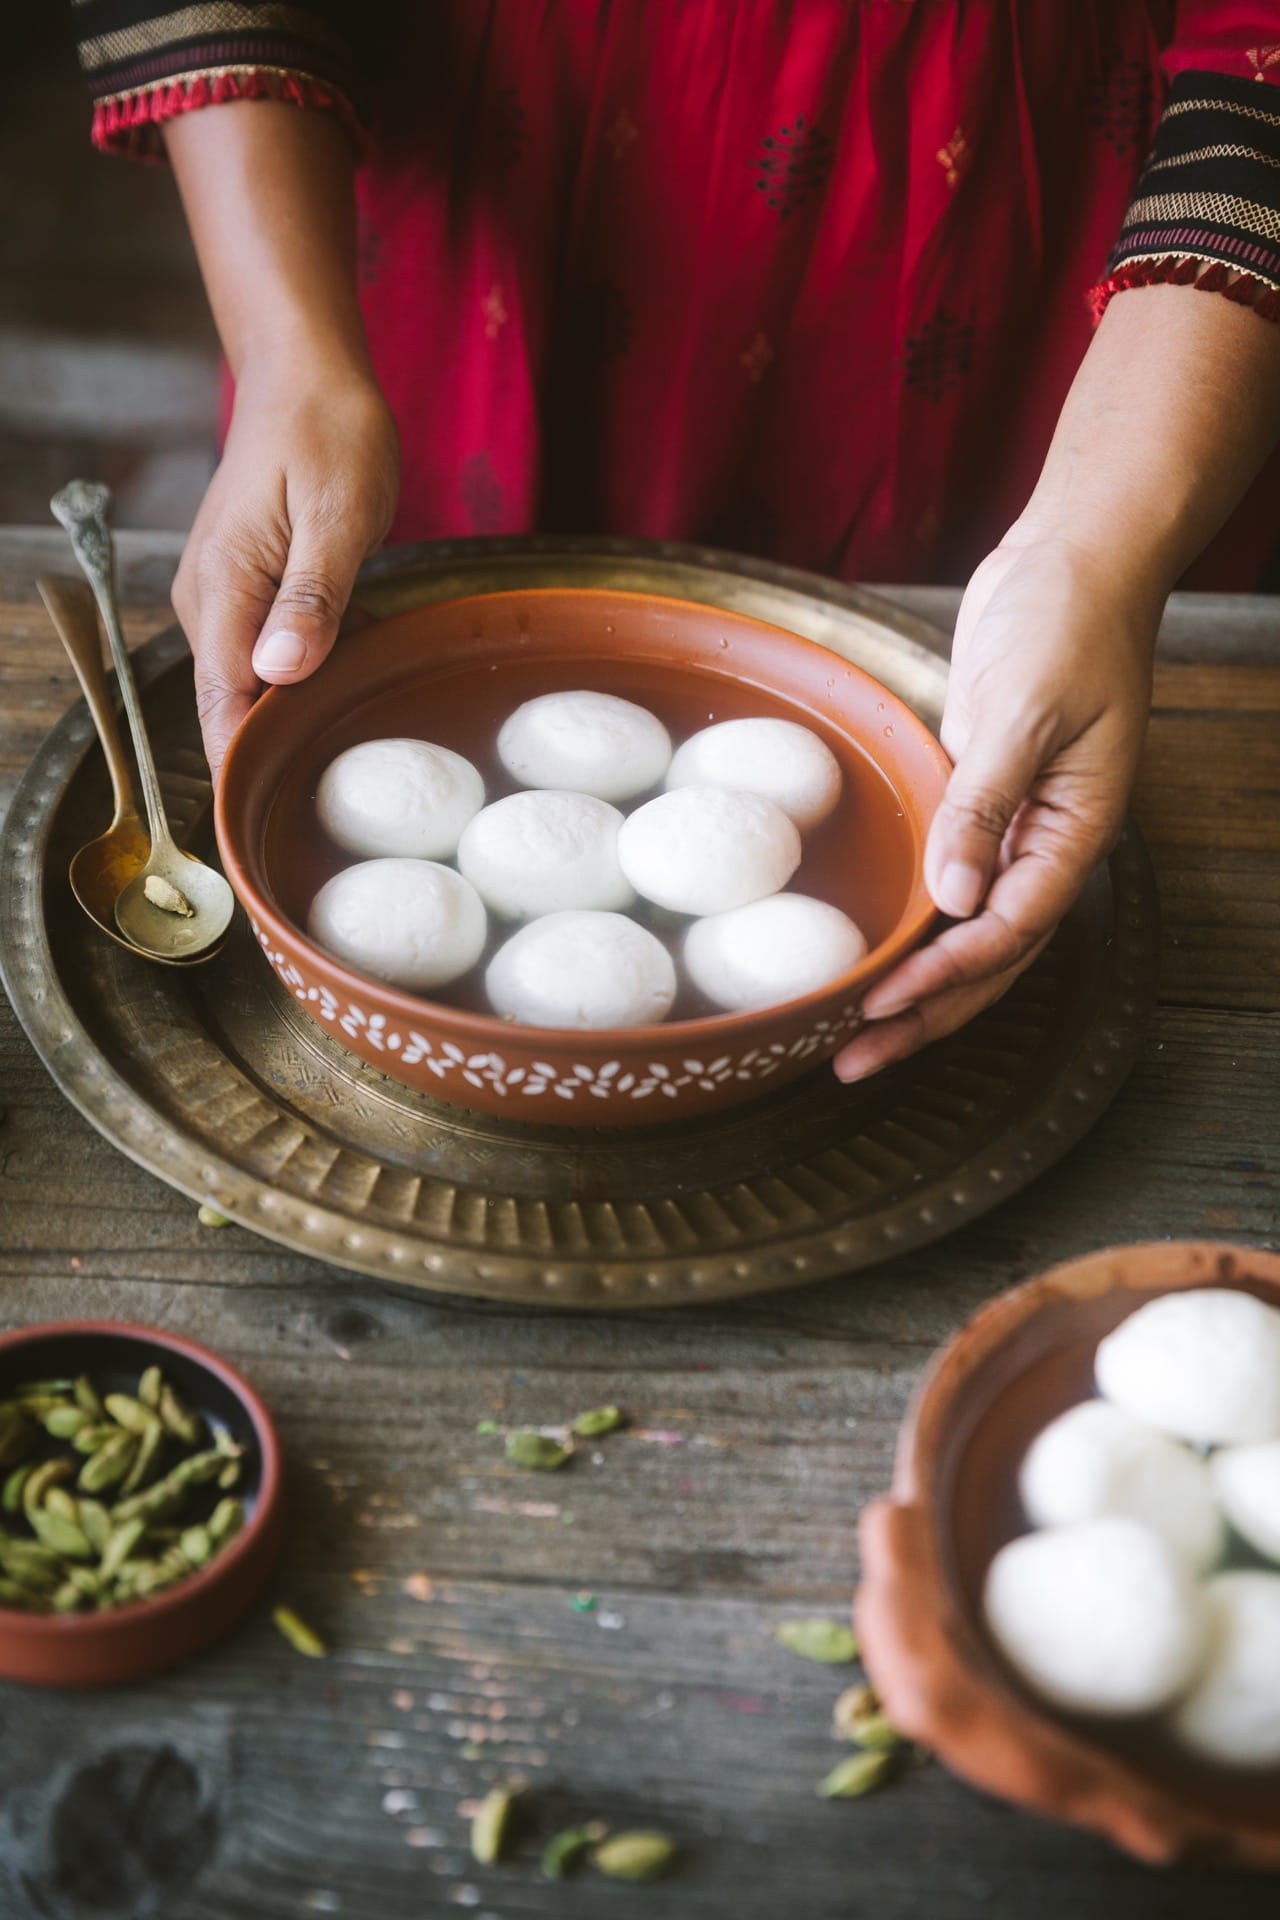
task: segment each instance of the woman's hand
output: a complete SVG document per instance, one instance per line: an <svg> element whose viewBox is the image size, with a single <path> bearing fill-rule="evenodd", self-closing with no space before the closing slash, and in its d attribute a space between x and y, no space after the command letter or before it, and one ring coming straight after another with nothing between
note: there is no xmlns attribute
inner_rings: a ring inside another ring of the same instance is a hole
<svg viewBox="0 0 1280 1920"><path fill-rule="evenodd" d="M978 568L963 596L941 737L956 766L926 844L925 881L938 908L957 921L873 987L864 1002L868 1024L834 1062L842 1080L859 1080L957 1028L1000 996L1037 955L1119 831L1137 769L1150 698L1151 662L1163 595L1124 585L1112 562L1056 538L1025 538L1017 528Z"/></svg>
<svg viewBox="0 0 1280 1920"><path fill-rule="evenodd" d="M173 588L173 603L194 655L197 705L207 754L215 780L232 735L265 683L287 685L304 678L324 660L336 637L361 561L379 545L391 524L398 492L398 444L392 417L372 377L361 369L344 373L325 365L270 364L241 369L232 423L222 458L198 513Z"/></svg>
<svg viewBox="0 0 1280 1920"><path fill-rule="evenodd" d="M197 698L208 758L216 776L232 734L264 682L289 684L311 673L333 645L360 563L386 537L399 492L396 430L371 366L357 289L353 150L344 131L330 114L280 101L250 100L213 105L166 121L163 134L192 231L223 348L236 381L235 409L223 456L196 519L174 586L174 605L195 657Z"/></svg>

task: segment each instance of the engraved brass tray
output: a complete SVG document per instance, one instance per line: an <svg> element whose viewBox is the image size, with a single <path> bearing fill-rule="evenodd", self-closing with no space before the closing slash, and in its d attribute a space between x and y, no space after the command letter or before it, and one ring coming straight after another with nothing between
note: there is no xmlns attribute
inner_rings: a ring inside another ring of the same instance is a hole
<svg viewBox="0 0 1280 1920"><path fill-rule="evenodd" d="M94 933L76 907L65 878L69 855L109 814L106 773L82 702L51 730L18 789L0 843L0 946L10 998L33 1043L66 1096L123 1152L191 1197L294 1249L399 1285L512 1300L609 1307L721 1299L849 1271L933 1240L1025 1186L1076 1142L1115 1094L1133 1060L1154 993L1158 917L1150 865L1132 826L1043 955L1002 1001L958 1034L860 1087L840 1088L827 1068L722 1118L612 1131L549 1129L461 1113L416 1094L359 1063L301 1015L264 963L241 918L217 960L189 971L152 967ZM373 614L469 592L553 584L625 588L692 598L749 613L817 640L881 678L936 728L947 676L936 632L874 595L736 556L641 543L541 538L447 543L388 554L366 572L359 602ZM198 742L189 658L177 629L149 641L136 661L161 764L184 765Z"/></svg>

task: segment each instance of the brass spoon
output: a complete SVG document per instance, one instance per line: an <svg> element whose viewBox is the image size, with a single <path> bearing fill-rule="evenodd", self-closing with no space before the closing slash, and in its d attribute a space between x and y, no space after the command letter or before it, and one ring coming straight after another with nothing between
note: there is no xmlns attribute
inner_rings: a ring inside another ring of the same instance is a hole
<svg viewBox="0 0 1280 1920"><path fill-rule="evenodd" d="M235 898L226 880L214 869L177 847L171 834L116 605L112 575L112 550L107 524L110 495L106 486L74 480L51 500L51 510L70 535L73 550L92 587L106 630L135 750L150 836L150 851L143 869L126 882L114 901L115 924L128 943L149 957L164 961L205 959L221 943L234 912ZM148 882L170 890L186 910L174 911L156 904L146 892Z"/></svg>
<svg viewBox="0 0 1280 1920"><path fill-rule="evenodd" d="M142 952L118 930L115 921L115 900L126 884L145 869L151 842L138 813L131 772L108 692L95 601L84 581L42 575L37 581L38 590L72 664L96 729L112 785L114 815L106 832L80 849L71 860L68 877L77 902L102 932L131 951ZM190 962L176 958L170 964L184 965Z"/></svg>

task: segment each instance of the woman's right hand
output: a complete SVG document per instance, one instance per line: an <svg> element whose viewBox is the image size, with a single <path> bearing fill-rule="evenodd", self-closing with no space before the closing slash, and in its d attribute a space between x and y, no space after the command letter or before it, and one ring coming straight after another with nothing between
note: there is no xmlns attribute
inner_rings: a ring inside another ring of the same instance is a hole
<svg viewBox="0 0 1280 1920"><path fill-rule="evenodd" d="M265 684L289 685L313 672L334 643L360 564L384 539L395 512L399 475L398 439L392 416L374 380L364 369L336 374L331 365L301 366L242 366L233 416L222 459L200 507L174 583L173 603L194 655L197 705L207 755L215 780L231 737Z"/></svg>

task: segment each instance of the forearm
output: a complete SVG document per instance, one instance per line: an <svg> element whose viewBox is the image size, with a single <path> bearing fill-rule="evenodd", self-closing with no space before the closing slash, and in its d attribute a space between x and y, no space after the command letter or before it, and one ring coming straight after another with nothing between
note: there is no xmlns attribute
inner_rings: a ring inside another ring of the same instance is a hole
<svg viewBox="0 0 1280 1920"><path fill-rule="evenodd" d="M165 125L164 138L180 190L223 348L234 375L266 361L284 368L326 363L371 373L357 292L353 150L348 136L330 115L272 101L248 101L217 106L178 116Z"/></svg>
<svg viewBox="0 0 1280 1920"><path fill-rule="evenodd" d="M1156 285L1113 298L1086 355L1061 414L1040 479L1009 540L1016 545L1031 539L1058 538L1118 570L1116 581L1161 602L1226 519L1280 437L1280 327L1219 296Z"/></svg>

